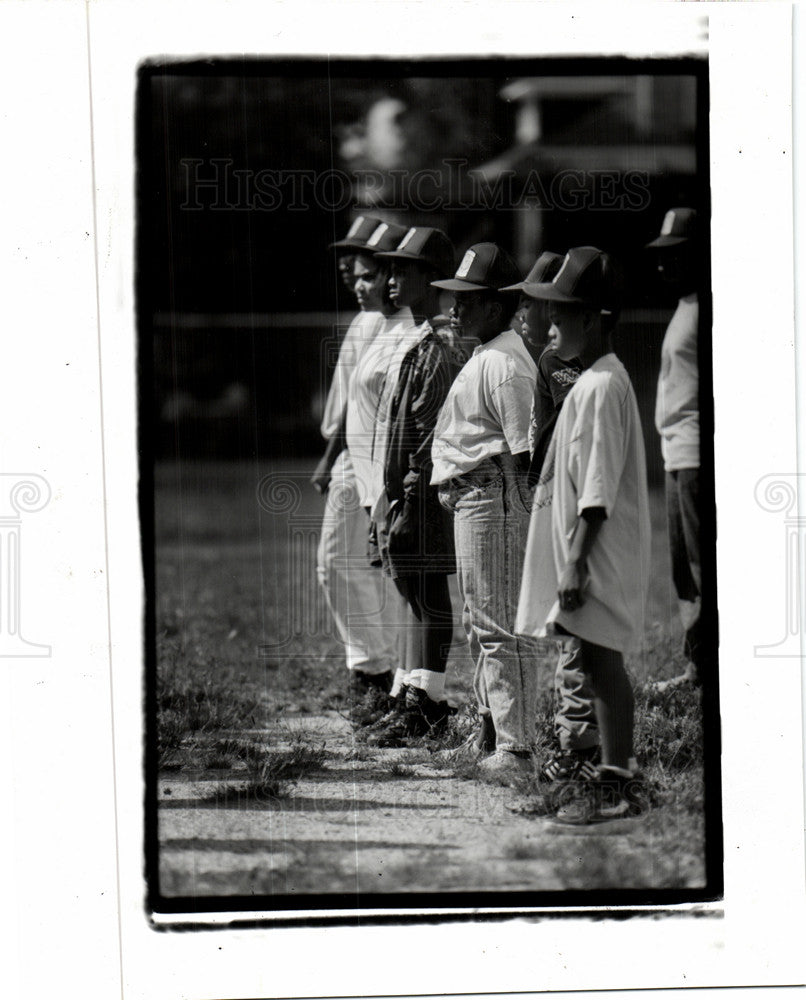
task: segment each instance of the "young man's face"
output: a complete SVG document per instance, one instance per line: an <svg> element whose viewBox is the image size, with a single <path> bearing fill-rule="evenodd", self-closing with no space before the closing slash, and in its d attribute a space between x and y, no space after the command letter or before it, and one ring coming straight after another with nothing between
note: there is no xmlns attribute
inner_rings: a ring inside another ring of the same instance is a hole
<svg viewBox="0 0 806 1000"><path fill-rule="evenodd" d="M450 312L452 326L458 327L462 335L466 337L474 337L482 341L488 339L492 333L499 332L494 328L500 318L498 307L489 297L482 292L476 291L454 292L454 304Z"/></svg>
<svg viewBox="0 0 806 1000"><path fill-rule="evenodd" d="M354 289L353 267L355 258L353 254L344 254L338 257L338 268L340 276L345 286L352 292Z"/></svg>
<svg viewBox="0 0 806 1000"><path fill-rule="evenodd" d="M387 274L371 256L359 254L355 258L353 268L354 290L361 310L374 312L381 311Z"/></svg>
<svg viewBox="0 0 806 1000"><path fill-rule="evenodd" d="M535 348L541 348L545 346L549 338L549 329L551 324L548 313L548 303L544 300L535 299L522 294L519 304L517 315L521 328L521 334L526 341Z"/></svg>
<svg viewBox="0 0 806 1000"><path fill-rule="evenodd" d="M582 306L552 301L548 303L549 316L552 326L552 340L560 359L568 361L581 355L586 345L590 324L586 321L591 314Z"/></svg>
<svg viewBox="0 0 806 1000"><path fill-rule="evenodd" d="M423 301L430 291L430 282L425 270L421 268L417 261L411 261L392 259L391 274L389 281L389 292L392 303L398 308L415 305Z"/></svg>
<svg viewBox="0 0 806 1000"><path fill-rule="evenodd" d="M664 283L678 294L684 294L690 292L694 286L690 251L686 245L662 248L658 251L657 262L657 269Z"/></svg>

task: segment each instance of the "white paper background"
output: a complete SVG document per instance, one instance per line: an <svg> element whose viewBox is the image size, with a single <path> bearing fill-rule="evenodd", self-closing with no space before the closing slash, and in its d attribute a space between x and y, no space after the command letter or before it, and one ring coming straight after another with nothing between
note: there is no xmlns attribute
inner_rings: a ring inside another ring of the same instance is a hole
<svg viewBox="0 0 806 1000"><path fill-rule="evenodd" d="M801 660L755 658L754 646L777 641L784 631L784 516L763 511L753 497L761 475L796 473L794 332L793 327L789 5L783 3L621 4L455 3L241 3L9 2L0 5L0 254L6 356L2 371L2 471L37 472L49 481L54 497L44 510L25 519L21 617L26 638L53 646L50 659L0 658L3 709L0 751L10 778L2 845L7 877L1 938L9 953L0 970L5 996L36 998L68 992L87 998L313 996L801 983L805 979ZM133 271L133 125L135 70L140 58L206 54L431 54L674 53L699 45L697 18L711 18L714 353L726 891L723 918L391 927L169 933L150 930L143 909L142 853L140 568L137 536Z"/></svg>

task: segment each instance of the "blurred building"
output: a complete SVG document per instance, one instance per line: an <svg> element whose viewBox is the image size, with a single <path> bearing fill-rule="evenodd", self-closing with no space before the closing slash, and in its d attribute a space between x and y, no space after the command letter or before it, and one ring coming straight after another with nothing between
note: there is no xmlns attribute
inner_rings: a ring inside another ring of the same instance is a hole
<svg viewBox="0 0 806 1000"><path fill-rule="evenodd" d="M382 79L371 65L363 71L294 63L277 72L154 72L143 79L138 97L139 246L138 251L141 350L153 395L148 417L156 454L166 457L311 454L319 448L318 415L339 337L355 310L327 248L362 210L405 224L436 225L446 230L461 254L471 243L491 239L511 250L525 273L538 251L592 243L616 255L625 266L627 298L619 350L638 391L653 476L659 468L651 418L660 342L672 303L665 302L643 252L670 205L698 204L708 157L697 146L698 79L693 73L508 77L502 60L496 76L410 75L402 65Z"/></svg>

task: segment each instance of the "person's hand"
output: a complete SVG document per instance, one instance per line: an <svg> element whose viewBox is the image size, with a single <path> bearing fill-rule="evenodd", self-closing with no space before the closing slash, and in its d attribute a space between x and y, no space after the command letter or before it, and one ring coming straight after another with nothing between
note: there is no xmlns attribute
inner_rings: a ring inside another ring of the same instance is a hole
<svg viewBox="0 0 806 1000"><path fill-rule="evenodd" d="M560 609L564 611L574 611L583 605L585 601L585 591L588 581L587 573L584 568L573 562L569 562L565 567L560 575L558 582L558 593Z"/></svg>
<svg viewBox="0 0 806 1000"><path fill-rule="evenodd" d="M323 495L327 492L331 479L331 473L323 457L317 466L310 480L311 483L318 492Z"/></svg>
<svg viewBox="0 0 806 1000"><path fill-rule="evenodd" d="M412 504L405 500L400 502L390 527L388 537L388 545L390 554L411 554L415 550L417 538L417 529L416 516Z"/></svg>

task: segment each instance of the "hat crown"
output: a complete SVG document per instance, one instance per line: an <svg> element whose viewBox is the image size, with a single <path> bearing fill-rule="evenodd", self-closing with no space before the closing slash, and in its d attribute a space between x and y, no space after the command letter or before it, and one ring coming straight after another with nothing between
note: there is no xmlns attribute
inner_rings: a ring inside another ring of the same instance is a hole
<svg viewBox="0 0 806 1000"><path fill-rule="evenodd" d="M691 237L694 233L696 222L696 210L688 208L674 208L667 211L662 224L660 235L664 236Z"/></svg>
<svg viewBox="0 0 806 1000"><path fill-rule="evenodd" d="M569 250L559 270L553 280L552 285L565 296L597 308L612 308L615 304L615 290L612 272L608 255L594 247L580 247Z"/></svg>
<svg viewBox="0 0 806 1000"><path fill-rule="evenodd" d="M367 241L381 223L380 219L376 217L360 215L351 224L345 237L330 245L333 247L354 252L365 246Z"/></svg>
<svg viewBox="0 0 806 1000"><path fill-rule="evenodd" d="M399 260L420 261L429 265L441 274L446 275L453 271L454 261L454 247L447 235L438 228L417 226L402 230L404 234L395 247L382 253L384 257Z"/></svg>
<svg viewBox="0 0 806 1000"><path fill-rule="evenodd" d="M500 289L519 280L520 276L517 267L511 257L494 243L480 243L472 246L467 250L455 274L455 278L473 284L478 284L494 290Z"/></svg>
<svg viewBox="0 0 806 1000"><path fill-rule="evenodd" d="M380 222L367 239L365 245L367 251L373 252L384 252L394 249L399 243L401 239L407 232L406 227L392 223Z"/></svg>
<svg viewBox="0 0 806 1000"><path fill-rule="evenodd" d="M562 255L550 252L543 252L538 257L532 268L524 279L525 283L534 284L551 282L558 272L562 264L564 259Z"/></svg>

